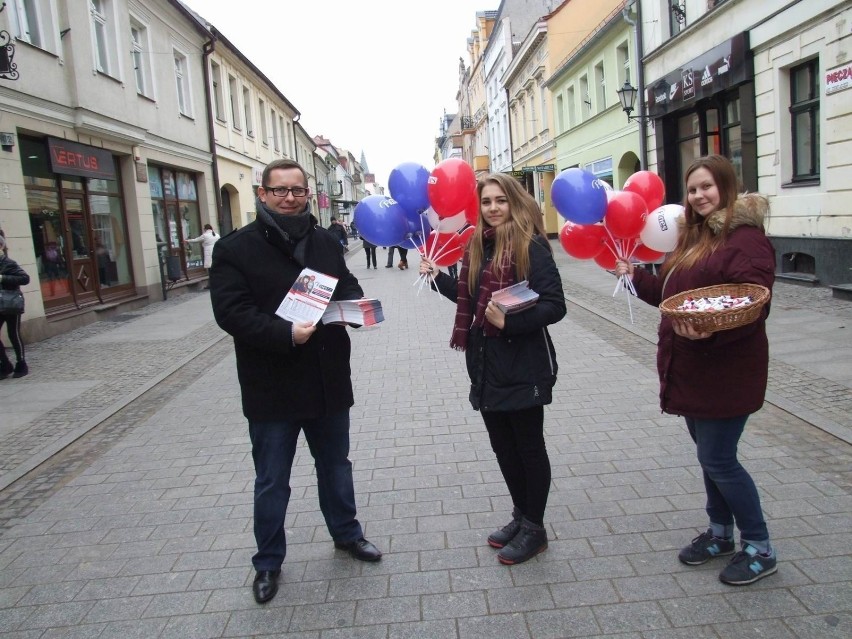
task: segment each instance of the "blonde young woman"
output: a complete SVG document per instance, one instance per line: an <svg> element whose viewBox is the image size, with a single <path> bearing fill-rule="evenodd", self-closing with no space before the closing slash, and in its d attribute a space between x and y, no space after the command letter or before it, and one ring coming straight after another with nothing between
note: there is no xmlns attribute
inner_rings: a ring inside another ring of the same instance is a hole
<svg viewBox="0 0 852 639"><path fill-rule="evenodd" d="M433 287L457 305L451 347L465 351L467 368L471 380L470 401L473 408L480 411L514 506L510 523L488 536L488 544L499 549L498 560L507 565L525 562L548 547L544 516L552 474L543 434L544 405L551 403L557 370L555 351L546 327L565 317L566 309L561 280L543 227L541 210L515 178L501 174L491 174L481 179L478 185L480 213L457 278L442 272L434 262L421 257L420 272L433 276ZM506 316L490 299L493 292L524 279L540 297L534 307Z"/></svg>
<svg viewBox="0 0 852 639"><path fill-rule="evenodd" d="M685 417L687 429L697 447L697 456L703 472L709 528L679 552L679 560L686 565L701 565L721 555L734 555L718 577L728 585L747 585L776 572L776 558L753 479L737 459L737 447L747 419L763 405L768 375L768 345L765 322L770 307L767 303L757 321L741 327L714 333L698 332L688 323L661 318L657 358L662 411ZM686 194L684 221L675 249L663 264L658 277L622 259L616 265L616 275L629 274L641 300L657 306L663 299L686 290L726 283L754 283L772 289L775 267L774 250L764 232L763 222L768 213L768 201L758 194L738 195L737 178L730 160L717 154L696 159L685 173ZM740 529L741 551L735 553L734 525Z"/></svg>

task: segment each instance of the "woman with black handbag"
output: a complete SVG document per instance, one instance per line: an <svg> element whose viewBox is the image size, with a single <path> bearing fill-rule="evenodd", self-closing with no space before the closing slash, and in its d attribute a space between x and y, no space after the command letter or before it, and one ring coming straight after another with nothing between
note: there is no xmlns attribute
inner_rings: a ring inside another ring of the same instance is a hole
<svg viewBox="0 0 852 639"><path fill-rule="evenodd" d="M13 366L5 351L5 347L0 340L0 379L4 379L11 374L16 378L25 376L28 372L28 368L24 355L24 345L20 336L21 317L24 311L23 296L20 287L29 283L30 277L17 263L6 256L6 244L5 237L0 236L0 330L5 323L16 358L16 364Z"/></svg>

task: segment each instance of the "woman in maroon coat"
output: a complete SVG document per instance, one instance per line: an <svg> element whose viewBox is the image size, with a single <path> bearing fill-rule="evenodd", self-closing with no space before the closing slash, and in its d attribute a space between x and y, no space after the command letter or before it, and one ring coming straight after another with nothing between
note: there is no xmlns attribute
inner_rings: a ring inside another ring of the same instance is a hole
<svg viewBox="0 0 852 639"><path fill-rule="evenodd" d="M689 565L700 565L717 556L735 553L734 524L739 528L742 548L718 576L722 582L733 585L748 584L776 572L776 556L770 540L754 481L737 459L737 446L749 415L762 407L767 383L769 358L765 322L770 307L767 303L755 323L715 333L698 332L688 323L661 318L657 360L660 383L660 399L663 412L684 416L689 433L696 444L707 495L706 510L711 526L679 552L679 561ZM769 210L766 198L755 194L738 195L736 174L728 158L716 155L697 159L686 171L686 202L677 245L663 265L658 277L621 259L616 266L616 275L629 274L641 300L657 306L663 299L686 290L726 283L754 283L772 289L775 267L774 250L764 232L763 221Z"/></svg>

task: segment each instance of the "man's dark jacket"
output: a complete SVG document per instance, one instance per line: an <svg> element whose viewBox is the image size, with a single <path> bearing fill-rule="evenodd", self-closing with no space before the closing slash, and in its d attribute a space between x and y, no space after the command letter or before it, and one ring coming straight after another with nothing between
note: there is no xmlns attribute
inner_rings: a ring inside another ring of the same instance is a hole
<svg viewBox="0 0 852 639"><path fill-rule="evenodd" d="M214 316L220 327L233 336L244 414L249 420L258 421L309 418L328 415L350 407L354 404L350 370L350 341L345 326L319 324L316 331L305 344L293 346L290 322L275 315L276 310L304 266L339 279L332 300L361 299L363 292L356 278L348 271L339 242L312 217L312 227L297 253L301 261L295 259L280 231L267 213L241 229L222 238L214 245L213 264L210 273L210 285Z"/></svg>

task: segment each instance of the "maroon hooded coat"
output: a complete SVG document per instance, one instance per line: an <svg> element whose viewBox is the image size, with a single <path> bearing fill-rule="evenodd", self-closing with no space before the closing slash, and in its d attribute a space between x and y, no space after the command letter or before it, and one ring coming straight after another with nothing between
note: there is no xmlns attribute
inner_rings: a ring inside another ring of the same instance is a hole
<svg viewBox="0 0 852 639"><path fill-rule="evenodd" d="M657 363L660 380L660 398L662 410L667 413L702 419L722 419L754 413L762 406L767 383L769 354L765 323L771 306L767 303L756 321L745 326L717 332L707 339L692 340L676 335L669 319L663 317L660 322ZM668 297L686 290L726 283L754 283L773 289L776 254L763 229L763 220L768 211L767 199L755 194L741 195L735 204L727 240L712 253L689 268L676 268L665 281L642 269L634 270L633 282L640 300L657 306ZM721 231L726 211L717 211L709 216L706 222L716 234Z"/></svg>

